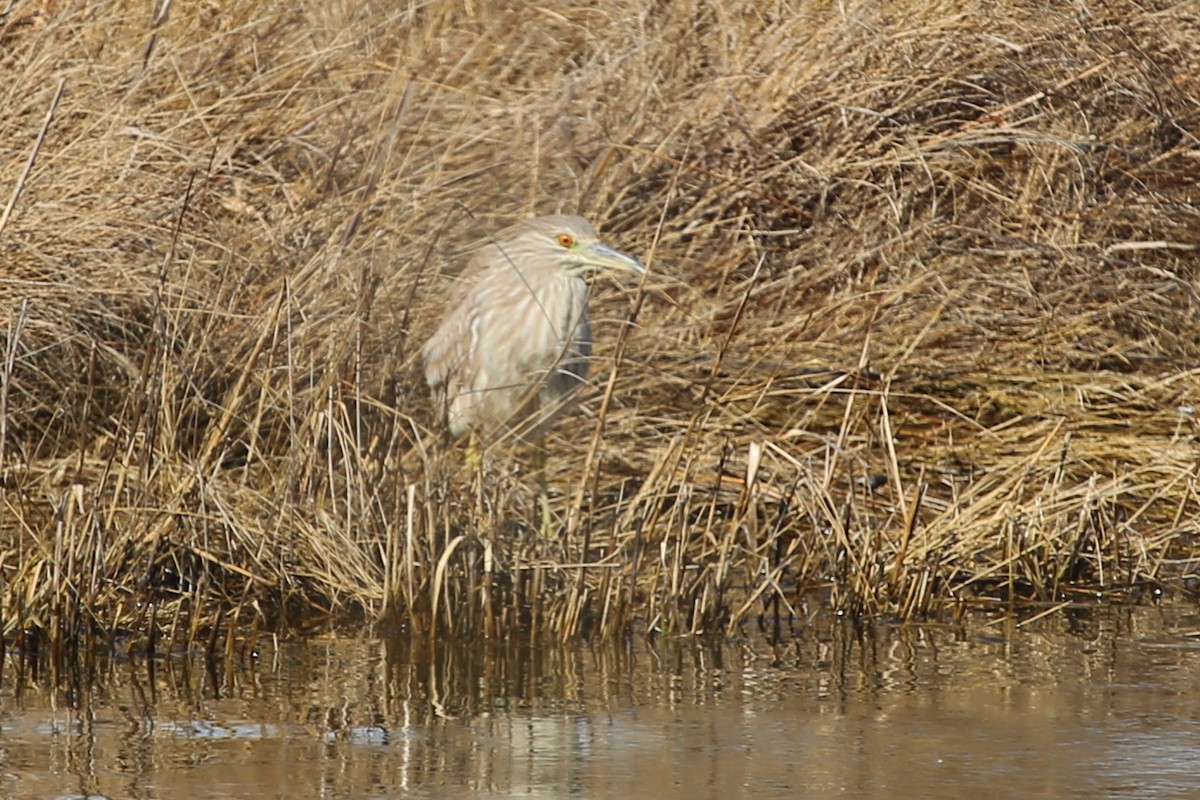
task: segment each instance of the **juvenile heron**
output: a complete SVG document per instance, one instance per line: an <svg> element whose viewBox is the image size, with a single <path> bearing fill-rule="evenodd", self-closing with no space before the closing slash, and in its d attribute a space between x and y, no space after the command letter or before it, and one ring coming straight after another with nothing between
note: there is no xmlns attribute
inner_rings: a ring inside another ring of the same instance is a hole
<svg viewBox="0 0 1200 800"><path fill-rule="evenodd" d="M530 219L504 231L478 249L464 272L459 292L438 329L422 349L426 379L454 437L468 432L488 438L507 431L541 440L551 423L569 404L587 376L592 339L587 307L589 290L585 277L603 271L645 272L645 266L638 260L601 242L591 224L578 216L556 215Z"/></svg>

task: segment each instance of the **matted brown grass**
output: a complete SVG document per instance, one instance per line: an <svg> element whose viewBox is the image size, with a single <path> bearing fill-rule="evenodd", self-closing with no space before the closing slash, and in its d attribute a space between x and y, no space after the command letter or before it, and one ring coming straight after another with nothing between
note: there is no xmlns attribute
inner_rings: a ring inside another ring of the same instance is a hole
<svg viewBox="0 0 1200 800"><path fill-rule="evenodd" d="M907 617L959 609L981 596L1067 602L1075 590L1190 589L1196 573L1200 214L1200 10L1189 3L549 3L175 4L153 17L143 4L15 3L0 19L0 312L5 316L0 396L0 568L4 635L33 630L59 638L126 627L184 637L317 615L398 620L419 629L491 634L518 627L539 636L732 630L765 613L782 620L816 599L846 612ZM438 434L415 354L436 323L462 249L524 215L579 211L653 269L644 288L600 281L592 301L599 343L591 390L552 435L550 480L562 535L541 539L528 452L495 448L481 476L464 469L461 450Z"/></svg>

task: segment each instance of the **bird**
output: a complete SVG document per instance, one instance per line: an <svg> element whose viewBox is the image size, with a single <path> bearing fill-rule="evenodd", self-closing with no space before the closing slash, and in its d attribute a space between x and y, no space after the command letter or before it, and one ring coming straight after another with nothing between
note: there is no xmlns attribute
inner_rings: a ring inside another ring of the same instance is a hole
<svg viewBox="0 0 1200 800"><path fill-rule="evenodd" d="M525 220L491 238L476 250L464 271L459 290L439 326L421 350L427 384L452 437L469 435L468 460L481 476L482 456L477 450L480 441L493 442L506 433L534 441L543 536L551 536L554 527L546 477L545 434L556 419L572 405L587 376L592 347L587 278L601 272L646 273L646 266L639 260L602 242L589 221L573 215L552 215Z"/></svg>
<svg viewBox="0 0 1200 800"><path fill-rule="evenodd" d="M572 215L550 215L525 220L489 239L474 252L462 276L458 292L437 329L421 349L426 381L453 437L469 433L488 442L504 432L543 442L546 431L573 402L588 373L593 338L588 313L588 277L603 272L645 273L646 267L639 259L603 243L588 220Z"/></svg>

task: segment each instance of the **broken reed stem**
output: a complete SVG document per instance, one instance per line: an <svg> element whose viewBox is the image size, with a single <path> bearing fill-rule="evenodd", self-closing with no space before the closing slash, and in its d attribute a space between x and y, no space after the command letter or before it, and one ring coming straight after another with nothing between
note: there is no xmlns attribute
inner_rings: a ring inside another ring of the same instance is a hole
<svg viewBox="0 0 1200 800"><path fill-rule="evenodd" d="M36 139L30 151L21 173L16 182L8 202L0 216L0 239L9 223L10 218L25 187L41 150L55 113L59 105L66 82L66 77L60 79L57 86Z"/></svg>

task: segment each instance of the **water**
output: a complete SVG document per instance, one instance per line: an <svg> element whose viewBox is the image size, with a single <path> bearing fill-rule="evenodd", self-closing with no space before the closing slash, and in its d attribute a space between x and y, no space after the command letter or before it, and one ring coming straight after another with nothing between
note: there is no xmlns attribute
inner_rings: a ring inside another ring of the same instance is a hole
<svg viewBox="0 0 1200 800"><path fill-rule="evenodd" d="M117 798L654 798L970 798L1168 798L1200 797L1200 616L1190 610L1144 608L1133 610L1076 610L1019 629L1012 620L975 619L961 626L875 627L861 633L835 622L813 623L780 645L753 639L715 646L692 642L567 650L522 645L413 647L400 640L325 640L267 645L258 658L208 669L202 660L124 661L108 665L100 680L65 691L18 672L6 661L0 693L0 796L18 798L112 797Z"/></svg>

